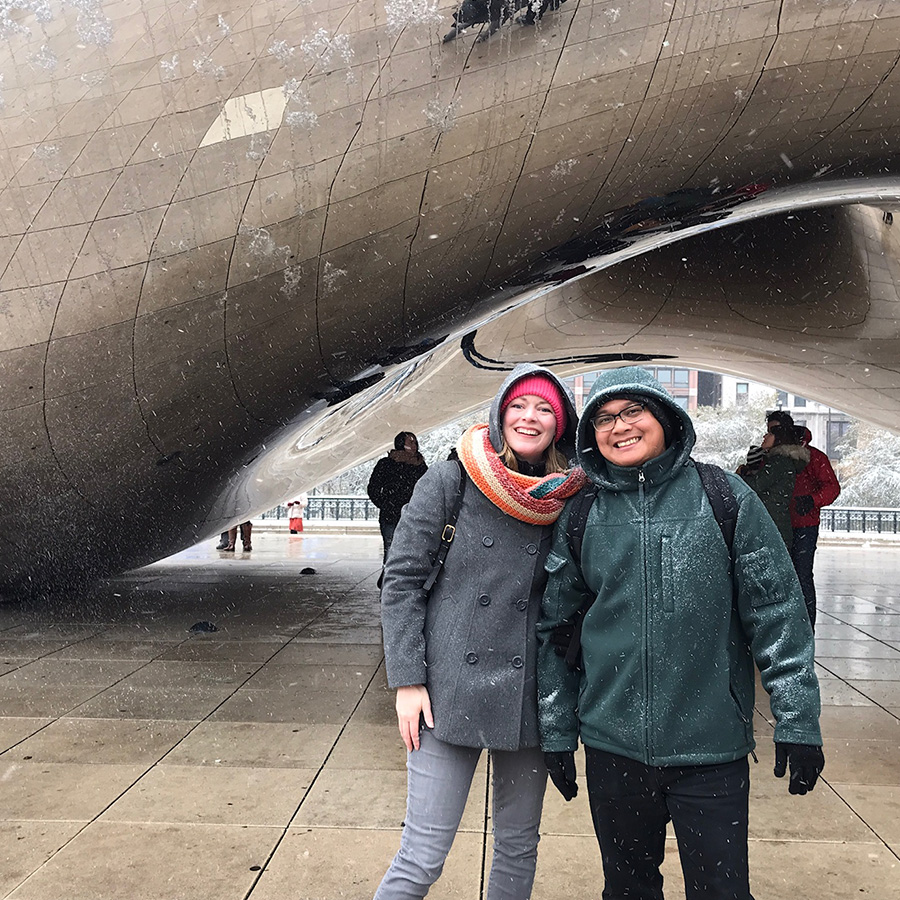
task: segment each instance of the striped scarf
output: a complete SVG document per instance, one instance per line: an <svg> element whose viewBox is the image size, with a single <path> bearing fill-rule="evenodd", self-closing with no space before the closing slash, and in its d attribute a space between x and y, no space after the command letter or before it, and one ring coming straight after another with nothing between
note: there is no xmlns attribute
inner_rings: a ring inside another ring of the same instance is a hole
<svg viewBox="0 0 900 900"><path fill-rule="evenodd" d="M567 498L575 494L587 481L582 468L577 467L566 473L555 473L539 478L512 471L505 466L490 442L488 424L473 425L461 437L457 449L460 460L469 476L482 493L503 512L526 523L538 525L550 525L556 521Z"/></svg>

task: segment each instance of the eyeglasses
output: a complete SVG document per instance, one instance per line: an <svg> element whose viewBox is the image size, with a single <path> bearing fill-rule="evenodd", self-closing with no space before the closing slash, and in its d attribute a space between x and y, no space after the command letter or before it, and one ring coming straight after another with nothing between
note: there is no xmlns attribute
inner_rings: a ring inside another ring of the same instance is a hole
<svg viewBox="0 0 900 900"><path fill-rule="evenodd" d="M645 414L645 405L641 403L637 403L627 407L616 414L602 413L595 416L591 421L593 426L597 432L605 432L610 430L614 427L616 419L621 419L623 423L630 424L636 422Z"/></svg>

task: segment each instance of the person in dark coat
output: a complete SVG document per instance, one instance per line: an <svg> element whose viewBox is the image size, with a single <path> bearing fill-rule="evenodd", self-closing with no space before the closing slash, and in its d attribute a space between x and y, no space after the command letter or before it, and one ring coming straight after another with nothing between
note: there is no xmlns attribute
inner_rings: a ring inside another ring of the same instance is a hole
<svg viewBox="0 0 900 900"><path fill-rule="evenodd" d="M731 554L690 454L696 436L689 416L647 371L627 366L599 374L576 429L578 459L597 491L584 524L580 558L577 562L567 535L572 507L569 503L556 523L539 626L538 684L541 737L552 782L568 800L577 792L575 756L579 738L584 745L588 796L604 869L603 900L661 900L667 823L673 822L688 900L751 900L748 868L749 754L753 751L754 661L774 717L775 775L781 777L790 766L790 794L811 792L824 765L819 724L820 698L814 667L814 643L797 579L783 541L757 496L736 475L723 473L737 503ZM581 667L575 670L558 653L553 638L581 613Z"/></svg>
<svg viewBox="0 0 900 900"><path fill-rule="evenodd" d="M737 472L758 495L778 528L789 551L793 541L793 529L791 523L791 503L794 493L796 476L806 468L810 460L810 451L800 444L800 438L796 426L778 425L769 430L764 437L761 446L763 452L760 464L752 468L748 465L739 467Z"/></svg>
<svg viewBox="0 0 900 900"><path fill-rule="evenodd" d="M459 825L478 760L486 748L492 760L494 847L486 900L529 900L534 879L540 818L547 774L538 744L535 626L546 576L544 566L552 525L566 500L585 483L581 469L570 469L576 411L571 393L551 371L529 364L514 368L493 400L488 423L465 431L458 444L459 461L438 461L419 481L399 523L384 574L381 606L388 685L397 691L396 709L401 736L408 752L408 804L400 848L375 895L377 900L423 898L439 875ZM429 593L424 586L459 491L460 477L466 484L453 538L440 575Z"/></svg>
<svg viewBox="0 0 900 900"><path fill-rule="evenodd" d="M369 498L379 510L379 524L384 543L383 556L386 560L403 507L409 502L416 484L427 470L427 464L419 451L416 435L410 432L399 432L394 439L394 448L375 465L366 489Z"/></svg>
<svg viewBox="0 0 900 900"><path fill-rule="evenodd" d="M815 628L816 616L816 594L813 570L820 524L820 511L822 507L832 504L840 494L841 490L837 477L826 454L811 445L812 434L807 427L798 426L801 431L800 442L810 450L810 462L796 478L791 506L792 543L790 547L791 556L799 579L811 625ZM767 425L770 430L780 424L793 424L793 420L789 413L778 409L767 416Z"/></svg>

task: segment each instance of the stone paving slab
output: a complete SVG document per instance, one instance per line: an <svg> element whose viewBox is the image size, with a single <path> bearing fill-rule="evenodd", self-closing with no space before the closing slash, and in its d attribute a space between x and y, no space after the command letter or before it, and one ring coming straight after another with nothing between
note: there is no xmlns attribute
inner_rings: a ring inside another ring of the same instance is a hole
<svg viewBox="0 0 900 900"><path fill-rule="evenodd" d="M66 610L0 605L0 897L15 900L283 900L368 900L398 846L405 807L405 754L396 731L393 693L386 688L375 582L381 561L378 536L313 534L289 537L273 531L254 534L252 553L232 555L215 552L212 542L98 586L85 605ZM772 775L771 715L763 696L757 702L758 765L751 765L751 859L756 900L900 899L900 548L823 546L816 561L820 604L818 642L827 761L823 784L805 798L791 797ZM551 789L547 792L534 899L555 900L599 896L603 878L584 790L568 805ZM483 756L460 832L442 878L428 897L479 900L490 860L489 766ZM669 839L664 867L667 900L683 900L677 846ZM200 621L219 629L206 633L189 630Z"/></svg>

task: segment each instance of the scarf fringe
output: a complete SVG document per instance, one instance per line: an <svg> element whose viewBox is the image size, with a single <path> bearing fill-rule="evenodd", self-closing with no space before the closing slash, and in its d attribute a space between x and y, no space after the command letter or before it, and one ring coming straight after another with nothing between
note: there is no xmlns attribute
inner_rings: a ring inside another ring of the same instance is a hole
<svg viewBox="0 0 900 900"><path fill-rule="evenodd" d="M582 468L576 467L566 473L555 473L539 478L512 471L505 466L490 442L488 424L473 425L461 437L457 448L460 460L469 476L481 492L504 513L529 524L549 525L555 522L563 508L566 499L578 492L587 480Z"/></svg>

